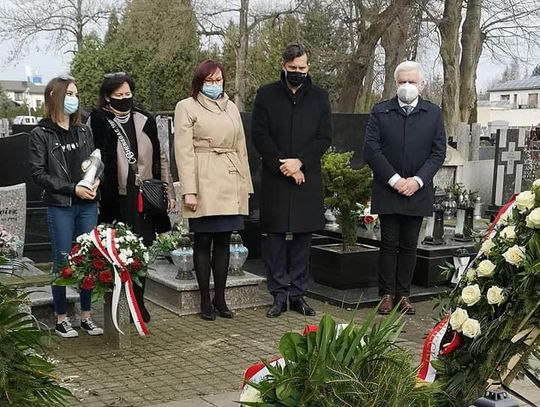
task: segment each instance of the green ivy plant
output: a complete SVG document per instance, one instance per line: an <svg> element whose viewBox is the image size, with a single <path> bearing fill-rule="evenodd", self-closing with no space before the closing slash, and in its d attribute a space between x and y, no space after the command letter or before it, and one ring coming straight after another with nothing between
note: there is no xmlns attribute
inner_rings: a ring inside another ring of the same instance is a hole
<svg viewBox="0 0 540 407"><path fill-rule="evenodd" d="M328 314L323 316L316 332L309 332L306 336L293 332L285 333L279 343L279 350L285 361L284 366L274 366L263 360L271 375L258 384L253 383L249 384L259 391L261 401L242 403L247 406L270 407L320 407L353 406L388 407L388 406L413 407L433 406L434 387L417 386L416 376L418 371L413 365L411 354L395 343L402 329L401 316L395 308L387 318L379 320L374 310L362 324L357 325L352 321L342 330Z"/></svg>
<svg viewBox="0 0 540 407"><path fill-rule="evenodd" d="M350 250L355 246L357 238L358 218L355 214L357 207L357 203L366 203L370 196L371 180L371 170L366 165L360 169L352 169L350 162L353 152L346 152L340 153L329 150L322 156L322 173L325 192L325 203L326 207L336 211L336 217L340 227L343 239L343 251Z"/></svg>
<svg viewBox="0 0 540 407"><path fill-rule="evenodd" d="M21 307L28 302L26 293L20 293L15 287L5 285L0 283L0 406L27 407L52 407L68 405L68 401L73 401L73 396L69 390L59 385L54 374L55 365L41 355L45 355L44 339L49 336L48 332L37 327L34 320L28 313L21 311ZM6 259L0 255L0 265L6 264Z"/></svg>

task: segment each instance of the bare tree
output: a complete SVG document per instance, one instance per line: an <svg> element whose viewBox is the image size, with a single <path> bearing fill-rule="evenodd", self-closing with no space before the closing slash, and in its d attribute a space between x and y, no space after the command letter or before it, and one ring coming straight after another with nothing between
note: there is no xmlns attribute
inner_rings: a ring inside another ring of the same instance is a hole
<svg viewBox="0 0 540 407"><path fill-rule="evenodd" d="M226 33L226 26L232 19L238 21L237 37L235 43L235 86L236 90L235 97L235 103L240 111L244 111L244 102L246 97L247 87L247 65L249 50L249 44L250 36L254 29L260 24L265 21L277 18L282 15L294 13L301 5L303 1L297 1L295 5L292 0L287 6L277 6L270 10L263 10L256 7L252 7L249 0L238 0L238 2L232 2L224 4L214 5L210 8L207 2L195 4L196 13L199 27L199 34L207 36L214 36L225 37Z"/></svg>
<svg viewBox="0 0 540 407"><path fill-rule="evenodd" d="M445 126L448 134L452 136L460 120L459 109L459 84L460 78L459 74L460 50L459 36L462 19L462 12L463 0L445 0L443 17L439 24L439 29L441 40L440 53L443 64L443 72L444 84L442 98L442 109Z"/></svg>
<svg viewBox="0 0 540 407"><path fill-rule="evenodd" d="M4 40L13 41L13 48L10 56L10 60L16 59L35 41L38 35L45 34L49 36L51 46L59 50L74 53L80 48L84 35L99 26L101 22L106 20L114 3L117 9L123 4L109 0L34 0L30 1L4 0L0 10L0 39Z"/></svg>
<svg viewBox="0 0 540 407"><path fill-rule="evenodd" d="M354 112L356 107L358 97L362 94L364 84L364 80L372 63L374 51L380 39L390 25L402 11L406 9L414 0L396 0L392 1L381 11L381 5L375 5L370 8L361 0L352 0L355 9L354 28L357 34L357 39L351 54L351 58L343 72L343 88L338 103L338 111L343 112Z"/></svg>
<svg viewBox="0 0 540 407"><path fill-rule="evenodd" d="M420 31L422 22L423 8L416 3L402 12L400 18L395 20L387 29L381 38L381 44L385 52L385 74L384 87L382 97L384 99L390 98L395 91L395 84L393 74L397 65L405 60L416 60Z"/></svg>

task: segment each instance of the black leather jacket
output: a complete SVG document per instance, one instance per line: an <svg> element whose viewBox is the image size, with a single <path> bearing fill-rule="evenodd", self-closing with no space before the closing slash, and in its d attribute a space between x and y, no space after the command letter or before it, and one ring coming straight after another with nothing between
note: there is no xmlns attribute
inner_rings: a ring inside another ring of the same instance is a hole
<svg viewBox="0 0 540 407"><path fill-rule="evenodd" d="M46 121L41 121L36 128L31 131L29 142L29 162L32 178L37 185L43 188L42 197L43 202L49 206L57 206L68 207L72 205L72 199L75 195L75 189L76 183L80 180L72 180L69 175L67 163L63 153L58 135L54 129L48 126ZM84 159L90 155L94 149L93 137L90 128L83 124L77 127L76 133L79 145L79 150Z"/></svg>

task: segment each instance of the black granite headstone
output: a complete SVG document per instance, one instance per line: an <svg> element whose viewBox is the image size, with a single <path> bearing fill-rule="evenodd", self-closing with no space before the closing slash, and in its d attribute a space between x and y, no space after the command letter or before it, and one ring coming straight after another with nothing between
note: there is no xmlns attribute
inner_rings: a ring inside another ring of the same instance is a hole
<svg viewBox="0 0 540 407"><path fill-rule="evenodd" d="M37 262L50 260L50 242L48 234L48 230L46 210L41 201L41 189L32 181L27 155L29 133L20 133L10 137L0 138L0 176L0 186L5 186L26 183L26 219L25 244L24 255Z"/></svg>
<svg viewBox="0 0 540 407"><path fill-rule="evenodd" d="M513 194L521 192L522 187L523 175L524 152L526 139L526 132L525 128L509 128L497 130L495 161L493 181L492 205L499 206L503 205L511 198Z"/></svg>

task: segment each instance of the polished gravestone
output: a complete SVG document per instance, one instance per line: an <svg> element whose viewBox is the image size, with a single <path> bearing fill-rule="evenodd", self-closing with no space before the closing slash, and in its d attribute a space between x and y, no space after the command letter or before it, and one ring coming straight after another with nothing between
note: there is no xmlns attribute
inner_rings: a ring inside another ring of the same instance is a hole
<svg viewBox="0 0 540 407"><path fill-rule="evenodd" d="M425 287L443 286L448 284L450 277L443 275L441 268L446 262L451 262L456 250L464 248L469 255L476 254L475 242L458 242L450 238L451 232L451 228L445 228L445 244L438 246L429 245L422 243L425 236L425 225L423 225L419 238L417 252L417 262L413 278L413 284L418 286ZM357 242L377 247L381 247L380 236L380 229L376 228L372 232L363 228L359 228L357 235ZM318 233L335 238L341 238L340 231L330 230L325 230ZM360 263L357 267L363 267Z"/></svg>
<svg viewBox="0 0 540 407"><path fill-rule="evenodd" d="M21 252L18 256L22 255L22 249L24 246L25 233L26 227L26 185L23 183L20 184L0 187L0 225L16 239L20 242Z"/></svg>
<svg viewBox="0 0 540 407"><path fill-rule="evenodd" d="M41 203L41 188L36 185L33 181L28 163L28 133L22 133L0 139L0 179L0 187L10 186L23 183L26 184L26 228L24 236L25 245L24 250L24 255L31 258L37 262L43 262L50 261L50 242L48 234L47 215L46 207Z"/></svg>
<svg viewBox="0 0 540 407"><path fill-rule="evenodd" d="M200 294L196 279L180 280L175 278L178 271L177 267L164 260L159 260L149 267L145 290L145 298L166 309L179 315L195 314L200 312ZM230 309L247 308L268 305L272 303L271 299L260 296L260 286L266 279L248 272L241 276L228 276L225 293L226 301ZM213 292L213 279L211 279L210 288Z"/></svg>

